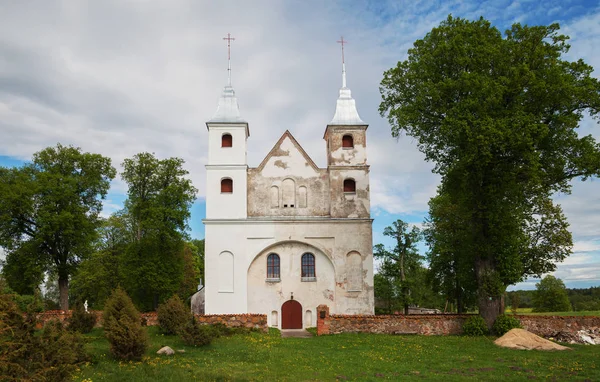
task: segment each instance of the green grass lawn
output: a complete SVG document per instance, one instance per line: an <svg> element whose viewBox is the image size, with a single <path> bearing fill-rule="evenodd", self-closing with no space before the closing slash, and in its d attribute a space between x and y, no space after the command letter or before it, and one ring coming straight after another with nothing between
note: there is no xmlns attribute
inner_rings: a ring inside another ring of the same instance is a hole
<svg viewBox="0 0 600 382"><path fill-rule="evenodd" d="M559 352L523 351L500 348L494 345L491 337L472 338L459 336L401 336L366 334L343 334L302 339L294 338L280 339L279 331L272 329L269 334L253 333L216 339L211 345L202 348L186 347L177 336L162 336L154 326L149 329L152 344L142 362L120 362L112 359L101 329L96 329L88 335L88 348L92 354L92 363L82 367L75 381L241 381L276 381L393 380L408 379L453 381L468 378L495 381L541 379L600 380L600 346L568 345L574 350ZM186 353L178 353L173 356L157 356L156 351L164 344L176 349L184 349Z"/></svg>
<svg viewBox="0 0 600 382"><path fill-rule="evenodd" d="M582 311L560 312L550 312L536 313L532 312L533 308L517 308L517 315L543 315L566 316L600 316L600 311ZM504 312L508 314L512 314L512 311L509 306Z"/></svg>

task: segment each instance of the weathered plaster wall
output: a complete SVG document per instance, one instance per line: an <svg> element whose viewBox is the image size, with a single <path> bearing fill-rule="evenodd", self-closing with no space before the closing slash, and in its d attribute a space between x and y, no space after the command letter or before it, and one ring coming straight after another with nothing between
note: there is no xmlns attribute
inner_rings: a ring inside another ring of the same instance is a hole
<svg viewBox="0 0 600 382"><path fill-rule="evenodd" d="M326 131L325 138L327 142L328 152L328 165L340 166L353 165L366 165L367 161L366 148L366 126L328 126ZM353 138L354 148L346 148L342 147L342 140L344 135L351 135Z"/></svg>
<svg viewBox="0 0 600 382"><path fill-rule="evenodd" d="M281 303L288 300L292 292L300 304L314 308L321 302L312 297L307 301L303 301L305 295L311 294L316 284L319 290L315 293L322 297L326 291L331 289L331 282L324 283L300 282L296 280L284 280L283 267L281 284L274 286L266 281L266 255L277 246L282 245L285 249L283 254L297 263L293 267L299 267L302 247L285 247L285 243L302 243L314 248L314 253L321 252L316 258L322 265L317 264L317 280L324 276L321 271L332 272L327 266L326 258L332 265L334 273L328 280L333 280L333 301L326 297L334 313L357 314L372 314L374 309L373 282L372 234L371 219L355 219L337 220L332 225L332 220L327 218L299 218L287 221L256 219L214 223L206 222L206 276L206 313L224 313L233 306L241 312L249 312L267 314L270 326L272 322L271 312L276 309L280 318ZM218 281L218 254L226 250L231 251L236 259L234 281L235 285L233 293L219 293L217 289ZM348 291L349 271L347 267L347 255L351 252L357 252L361 258L361 289L353 291ZM294 275L301 268L289 268L289 277L299 279ZM263 306L259 306L258 301L269 302ZM284 296L272 297L279 293L280 288ZM245 285L249 285L250 290L245 290Z"/></svg>
<svg viewBox="0 0 600 382"><path fill-rule="evenodd" d="M317 168L290 136L285 135L282 139L270 153L266 160L260 167L248 169L248 216L329 216L329 180L327 170ZM293 180L293 202L290 203L284 192L284 180L291 184ZM277 198L274 204L272 195L273 187L276 187ZM305 197L306 203L301 202L304 195L301 191L302 186L306 189Z"/></svg>
<svg viewBox="0 0 600 382"><path fill-rule="evenodd" d="M293 296L294 300L301 302L303 314L308 313L314 317L318 305L328 303L335 303L335 272L333 264L328 256L315 247L304 243L288 241L271 247L259 254L251 264L248 273L248 311L255 312L269 311L272 315L275 311L278 316L274 323L273 316L270 319L272 326L279 326L281 322L281 306ZM302 281L301 272L301 258L303 254L308 252L315 256L315 267L316 281ZM267 255L275 252L280 258L280 281L270 281L266 276ZM303 324L306 328L308 324L303 319ZM315 326L312 321L308 326Z"/></svg>
<svg viewBox="0 0 600 382"><path fill-rule="evenodd" d="M330 185L331 202L330 212L332 217L339 218L368 218L370 215L370 196L369 173L369 168L365 166L355 167L330 167L329 173ZM353 193L344 192L344 179L354 179L356 186L356 191Z"/></svg>

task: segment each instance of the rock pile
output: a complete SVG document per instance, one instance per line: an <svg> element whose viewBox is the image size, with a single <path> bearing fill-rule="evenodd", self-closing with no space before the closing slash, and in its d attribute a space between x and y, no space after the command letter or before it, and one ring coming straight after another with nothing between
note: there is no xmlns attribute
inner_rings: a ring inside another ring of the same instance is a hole
<svg viewBox="0 0 600 382"><path fill-rule="evenodd" d="M549 339L555 340L561 342L573 344L581 344L600 345L600 328L594 328L590 329L580 330L577 333L559 332L551 336Z"/></svg>

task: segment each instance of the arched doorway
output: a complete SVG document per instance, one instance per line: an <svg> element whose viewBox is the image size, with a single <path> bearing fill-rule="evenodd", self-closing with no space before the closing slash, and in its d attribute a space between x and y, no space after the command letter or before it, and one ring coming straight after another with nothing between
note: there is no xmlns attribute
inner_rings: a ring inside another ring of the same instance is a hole
<svg viewBox="0 0 600 382"><path fill-rule="evenodd" d="M300 303L295 300L287 300L282 306L282 329L302 329L302 307Z"/></svg>

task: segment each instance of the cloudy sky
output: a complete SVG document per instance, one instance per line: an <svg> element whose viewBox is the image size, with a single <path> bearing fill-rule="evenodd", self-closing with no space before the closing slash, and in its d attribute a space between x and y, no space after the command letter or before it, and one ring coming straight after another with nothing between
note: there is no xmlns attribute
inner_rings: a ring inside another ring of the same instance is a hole
<svg viewBox="0 0 600 382"><path fill-rule="evenodd" d="M229 32L235 39L232 49L233 84L240 102L241 114L250 123L248 165L257 166L283 132L288 128L320 167L326 166L323 130L332 117L341 80L340 49L336 42L342 34L349 43L346 47L348 82L363 120L368 121L368 152L371 169L371 192L375 243L388 241L382 236L383 228L398 218L417 224L422 222L439 180L410 137L392 138L389 125L376 112L380 99L378 88L383 72L405 58L412 43L450 14L473 19L482 15L503 31L516 21L530 25L560 22L563 33L572 36L568 59L582 59L600 70L600 6L597 0L503 1L284 1L112 0L94 1L64 0L14 1L0 1L0 166L16 166L30 159L33 153L58 142L109 156L118 169L123 159L143 151L153 152L159 157L182 157L199 192L190 223L193 237L203 237L207 129L204 122L211 118L227 76L227 48L222 38ZM575 241L574 253L555 273L571 287L600 285L600 180L574 183L573 194L557 196L570 221ZM125 191L123 183L116 178L105 206L106 215L121 208ZM590 120L583 121L580 132L600 138L600 127ZM533 288L535 280L517 286Z"/></svg>

